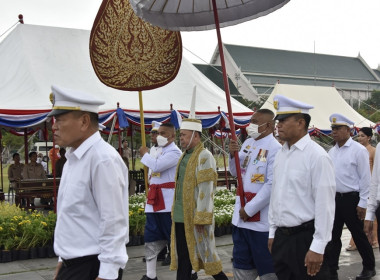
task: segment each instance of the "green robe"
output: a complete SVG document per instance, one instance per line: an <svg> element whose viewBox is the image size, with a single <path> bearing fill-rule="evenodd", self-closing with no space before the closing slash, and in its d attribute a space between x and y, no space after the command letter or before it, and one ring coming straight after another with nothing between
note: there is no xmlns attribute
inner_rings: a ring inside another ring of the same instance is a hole
<svg viewBox="0 0 380 280"><path fill-rule="evenodd" d="M205 149L201 142L195 148L187 164L182 187L184 220L185 233L189 255L193 270L198 271L203 268L207 274L212 275L217 274L222 271L222 264L216 250L214 232L213 198L216 187L217 176L215 159L211 153ZM174 222L173 221L171 235L171 263L170 270L177 270L177 253ZM204 225L204 232L198 233L194 225ZM175 178L178 177L178 164ZM184 153L179 161L181 163ZM175 194L177 196L177 187Z"/></svg>

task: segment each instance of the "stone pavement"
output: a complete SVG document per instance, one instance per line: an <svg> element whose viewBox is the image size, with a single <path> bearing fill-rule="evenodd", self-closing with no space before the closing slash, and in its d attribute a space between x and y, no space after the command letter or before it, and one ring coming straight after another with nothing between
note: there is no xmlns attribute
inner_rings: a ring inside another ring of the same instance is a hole
<svg viewBox="0 0 380 280"><path fill-rule="evenodd" d="M0 263L0 280L52 280L57 260L55 257L48 259L36 259L6 263ZM340 261L339 280L355 279L355 276L362 270L361 259L357 251L347 253L344 249L348 244L350 237L349 231L345 229L342 237L343 249L341 255ZM135 247L128 247L129 260L124 271L123 280L140 280L145 271L145 264L142 260L144 253L144 246L137 246ZM216 242L219 255L223 263L224 270L229 278L233 280L232 271L232 266L231 259L233 246L232 245L231 235L228 235L216 238ZM164 267L158 264L157 274L159 280L175 280L175 272L169 270L167 266ZM375 280L380 280L380 265L379 261L380 257L379 250L375 249L375 254L377 266L377 275L371 279ZM198 273L199 280L210 280L214 278L205 275L203 271Z"/></svg>

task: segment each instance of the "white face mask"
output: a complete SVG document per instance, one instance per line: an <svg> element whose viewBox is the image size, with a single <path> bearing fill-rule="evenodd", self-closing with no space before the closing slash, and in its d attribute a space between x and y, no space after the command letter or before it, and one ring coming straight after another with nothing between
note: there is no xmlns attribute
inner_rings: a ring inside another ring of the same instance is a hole
<svg viewBox="0 0 380 280"><path fill-rule="evenodd" d="M251 138L256 139L263 133L259 133L258 130L259 127L265 124L265 123L261 125L260 126L256 124L251 123L245 128L247 133Z"/></svg>
<svg viewBox="0 0 380 280"><path fill-rule="evenodd" d="M40 158L38 157L36 162L39 163L43 162L42 161L42 158Z"/></svg>
<svg viewBox="0 0 380 280"><path fill-rule="evenodd" d="M163 147L168 143L168 139L160 135L158 135L157 138L157 143L159 147Z"/></svg>

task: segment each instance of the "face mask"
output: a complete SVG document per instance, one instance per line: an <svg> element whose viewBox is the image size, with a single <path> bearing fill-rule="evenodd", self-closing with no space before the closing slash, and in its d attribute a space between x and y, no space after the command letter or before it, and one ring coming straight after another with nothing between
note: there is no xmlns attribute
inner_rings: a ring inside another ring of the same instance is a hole
<svg viewBox="0 0 380 280"><path fill-rule="evenodd" d="M249 136L254 139L256 139L263 133L259 133L258 130L259 127L265 124L265 123L261 125L260 126L256 124L251 123L246 127L246 131Z"/></svg>
<svg viewBox="0 0 380 280"><path fill-rule="evenodd" d="M37 158L37 161L35 162L40 163L42 162L42 158Z"/></svg>
<svg viewBox="0 0 380 280"><path fill-rule="evenodd" d="M163 147L164 146L168 143L168 139L160 135L158 135L157 138L157 143L159 147Z"/></svg>

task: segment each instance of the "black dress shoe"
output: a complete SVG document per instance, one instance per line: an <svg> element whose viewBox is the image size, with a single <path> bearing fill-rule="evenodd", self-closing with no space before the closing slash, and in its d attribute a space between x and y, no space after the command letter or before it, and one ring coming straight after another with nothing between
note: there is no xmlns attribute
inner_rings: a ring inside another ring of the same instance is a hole
<svg viewBox="0 0 380 280"><path fill-rule="evenodd" d="M370 269L363 268L362 272L358 275L357 274L356 280L368 280L372 278L372 277L376 275L376 273L375 269L370 270Z"/></svg>
<svg viewBox="0 0 380 280"><path fill-rule="evenodd" d="M195 273L192 273L191 278L191 280L197 280L198 278L197 272L193 272Z"/></svg>
<svg viewBox="0 0 380 280"><path fill-rule="evenodd" d="M333 280L339 280L337 271L330 271L330 278L328 279Z"/></svg>
<svg viewBox="0 0 380 280"><path fill-rule="evenodd" d="M171 258L170 254L167 254L167 255L164 261L162 261L162 266L169 266L171 262Z"/></svg>
<svg viewBox="0 0 380 280"><path fill-rule="evenodd" d="M153 278L153 279L148 277L145 275L140 279L143 280L158 280L158 278L157 277Z"/></svg>

